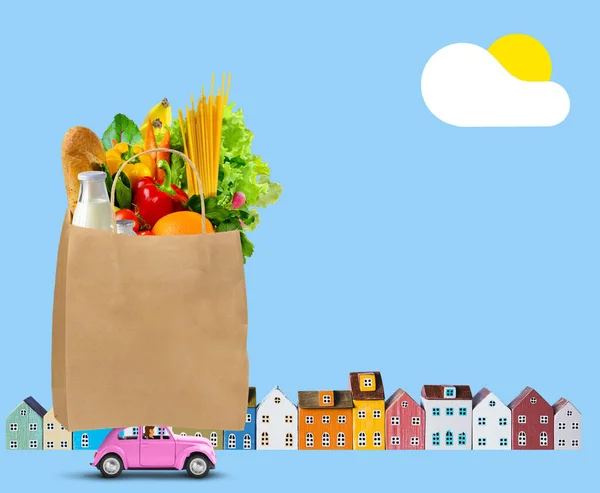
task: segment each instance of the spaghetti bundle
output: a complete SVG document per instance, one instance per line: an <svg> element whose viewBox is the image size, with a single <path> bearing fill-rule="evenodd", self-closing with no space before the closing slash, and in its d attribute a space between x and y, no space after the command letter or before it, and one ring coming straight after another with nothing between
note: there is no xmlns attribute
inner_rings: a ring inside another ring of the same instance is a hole
<svg viewBox="0 0 600 493"><path fill-rule="evenodd" d="M224 107L228 100L231 77L230 73L225 87L225 74L222 75L221 86L214 95L214 75L213 73L210 92L206 97L203 86L200 99L195 103L193 95L191 97L191 108L186 105L185 122L182 110L178 113L182 134L185 154L197 165L202 183L203 192L206 197L216 197L217 190L220 156L222 123ZM193 172L187 164L186 171L189 195L200 193L200 187Z"/></svg>

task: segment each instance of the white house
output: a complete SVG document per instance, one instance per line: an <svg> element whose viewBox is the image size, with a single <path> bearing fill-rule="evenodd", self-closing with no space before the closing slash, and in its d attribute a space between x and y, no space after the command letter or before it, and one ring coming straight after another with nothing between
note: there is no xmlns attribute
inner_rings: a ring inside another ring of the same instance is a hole
<svg viewBox="0 0 600 493"><path fill-rule="evenodd" d="M274 387L257 407L256 414L256 450L298 450L298 408L278 387Z"/></svg>
<svg viewBox="0 0 600 493"><path fill-rule="evenodd" d="M505 404L486 388L482 388L473 398L473 408L472 417L473 425L472 448L476 450L511 450L512 445L511 438L512 421L511 418L511 411Z"/></svg>
<svg viewBox="0 0 600 493"><path fill-rule="evenodd" d="M425 450L470 450L472 446L471 436L472 430L472 394L469 386L461 385L424 385L421 394L423 407L425 411Z"/></svg>
<svg viewBox="0 0 600 493"><path fill-rule="evenodd" d="M564 398L560 398L553 406L554 412L554 450L573 450L581 448L581 413L576 409L572 403Z"/></svg>

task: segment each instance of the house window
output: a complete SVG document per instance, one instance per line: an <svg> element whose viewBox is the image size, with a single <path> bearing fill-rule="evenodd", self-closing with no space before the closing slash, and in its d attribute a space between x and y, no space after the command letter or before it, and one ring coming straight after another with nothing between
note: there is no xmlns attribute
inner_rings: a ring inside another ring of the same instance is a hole
<svg viewBox="0 0 600 493"><path fill-rule="evenodd" d="M577 422L573 422L572 425L572 430L578 430L579 428L579 423Z"/></svg>
<svg viewBox="0 0 600 493"><path fill-rule="evenodd" d="M446 416L453 416L454 414L454 408L446 408Z"/></svg>
<svg viewBox="0 0 600 493"><path fill-rule="evenodd" d="M420 426L420 417L412 417L412 425L415 426Z"/></svg>
<svg viewBox="0 0 600 493"><path fill-rule="evenodd" d="M187 436L187 433L183 432L182 433L181 431L180 436Z"/></svg>
<svg viewBox="0 0 600 493"><path fill-rule="evenodd" d="M393 425L399 425L400 423L400 417L398 416L392 416L391 419L390 424Z"/></svg>
<svg viewBox="0 0 600 493"><path fill-rule="evenodd" d="M489 404L489 407L495 407L496 405L496 401L494 400L490 400L488 404Z"/></svg>
<svg viewBox="0 0 600 493"><path fill-rule="evenodd" d="M330 437L329 433L325 432L322 435L322 446L325 447L329 447L330 445Z"/></svg>
<svg viewBox="0 0 600 493"><path fill-rule="evenodd" d="M285 438L285 447L291 448L292 446L293 448L293 437L292 433L287 432Z"/></svg>
<svg viewBox="0 0 600 493"><path fill-rule="evenodd" d="M455 396L455 388L453 387L446 387L445 390L444 397L447 398L454 398Z"/></svg>
<svg viewBox="0 0 600 493"><path fill-rule="evenodd" d="M81 447L84 448L88 448L89 446L89 436L87 433L83 433L81 437Z"/></svg>
<svg viewBox="0 0 600 493"><path fill-rule="evenodd" d="M325 424L329 424L330 422L330 417L329 415L326 415L322 416L322 423Z"/></svg>
<svg viewBox="0 0 600 493"><path fill-rule="evenodd" d="M433 408L432 409L432 415L435 416L440 416L440 408L435 407Z"/></svg>
<svg viewBox="0 0 600 493"><path fill-rule="evenodd" d="M251 423L252 419L251 418L251 414L246 414L246 423Z"/></svg>
<svg viewBox="0 0 600 493"><path fill-rule="evenodd" d="M53 449L54 447L54 442L52 441L47 441L46 444L46 448L49 449Z"/></svg>
<svg viewBox="0 0 600 493"><path fill-rule="evenodd" d="M306 424L313 424L314 422L314 417L312 416L306 416L305 420Z"/></svg>
<svg viewBox="0 0 600 493"><path fill-rule="evenodd" d="M9 427L9 431L14 432L18 431L18 424L16 423L10 423Z"/></svg>
<svg viewBox="0 0 600 493"><path fill-rule="evenodd" d="M21 409L20 412L20 416L26 416L27 412L26 409Z"/></svg>
<svg viewBox="0 0 600 493"><path fill-rule="evenodd" d="M479 417L478 420L478 425L484 426L485 424L486 426L486 418L484 417Z"/></svg>
<svg viewBox="0 0 600 493"><path fill-rule="evenodd" d="M231 449L235 449L236 447L236 437L232 432L228 437L228 448Z"/></svg>
<svg viewBox="0 0 600 493"><path fill-rule="evenodd" d="M268 446L269 444L269 437L268 432L262 432L261 437L261 445L264 446Z"/></svg>
<svg viewBox="0 0 600 493"><path fill-rule="evenodd" d="M487 439L485 438L479 438L478 441L478 445L481 446L486 446L487 442Z"/></svg>
<svg viewBox="0 0 600 493"><path fill-rule="evenodd" d="M243 438L243 449L247 449L245 450L251 449L251 437L249 434L245 434Z"/></svg>
<svg viewBox="0 0 600 493"><path fill-rule="evenodd" d="M400 437L398 436L392 436L391 439L391 444L394 445L400 445Z"/></svg>
<svg viewBox="0 0 600 493"><path fill-rule="evenodd" d="M293 422L293 418L292 415L286 415L285 418L285 423L291 423Z"/></svg>
<svg viewBox="0 0 600 493"><path fill-rule="evenodd" d="M459 415L462 416L467 416L467 408L461 407L459 410Z"/></svg>
<svg viewBox="0 0 600 493"><path fill-rule="evenodd" d="M343 432L339 432L337 435L337 447L344 447L345 445L345 435Z"/></svg>
<svg viewBox="0 0 600 493"><path fill-rule="evenodd" d="M37 431L37 423L30 423L29 426L29 431Z"/></svg>
<svg viewBox="0 0 600 493"><path fill-rule="evenodd" d="M369 388L373 386L373 382L371 378L364 378L363 382L364 386L365 387L369 387Z"/></svg>
<svg viewBox="0 0 600 493"><path fill-rule="evenodd" d="M138 436L138 427L134 427L132 430L134 436Z"/></svg>
<svg viewBox="0 0 600 493"><path fill-rule="evenodd" d="M366 418L366 412L365 410L362 410L358 411L358 417L359 419L363 419Z"/></svg>
<svg viewBox="0 0 600 493"><path fill-rule="evenodd" d="M535 397L531 397L530 402L532 404L536 404L537 402L537 398Z"/></svg>
<svg viewBox="0 0 600 493"><path fill-rule="evenodd" d="M526 434L524 431L520 431L518 435L518 445L521 446L526 446Z"/></svg>
<svg viewBox="0 0 600 493"><path fill-rule="evenodd" d="M213 447L217 447L218 445L218 437L217 433L213 431L213 432L210 433L210 437L209 438L211 443ZM267 441L268 443L268 439L267 437ZM264 436L264 433L263 434Z"/></svg>
<svg viewBox="0 0 600 493"><path fill-rule="evenodd" d="M358 446L361 447L366 447L366 433L364 432L360 432L358 436Z"/></svg>
<svg viewBox="0 0 600 493"><path fill-rule="evenodd" d="M418 446L419 444L419 437L411 437L411 438L410 442L411 446Z"/></svg>
<svg viewBox="0 0 600 493"><path fill-rule="evenodd" d="M548 424L549 422L549 417L547 416L540 416L540 424Z"/></svg>
<svg viewBox="0 0 600 493"><path fill-rule="evenodd" d="M435 432L432 436L432 445L437 446L441 445L440 444L440 434L439 432Z"/></svg>
<svg viewBox="0 0 600 493"><path fill-rule="evenodd" d="M452 446L454 442L453 438L453 434L449 429L446 434L446 438L445 442L446 446Z"/></svg>
<svg viewBox="0 0 600 493"><path fill-rule="evenodd" d="M402 408L406 408L408 407L408 403L405 399L405 401L402 401L401 406Z"/></svg>
<svg viewBox="0 0 600 493"><path fill-rule="evenodd" d="M331 395L326 395L328 394L324 395L323 394L322 400L323 404L331 404Z"/></svg>
<svg viewBox="0 0 600 493"><path fill-rule="evenodd" d="M66 428L65 427L61 425L60 428L61 431L66 431Z"/></svg>
<svg viewBox="0 0 600 493"><path fill-rule="evenodd" d="M547 432L541 432L540 435L540 446L548 446L548 436Z"/></svg>
<svg viewBox="0 0 600 493"><path fill-rule="evenodd" d="M18 447L18 441L14 440L10 440L9 445L9 449L17 449Z"/></svg>
<svg viewBox="0 0 600 493"><path fill-rule="evenodd" d="M374 410L373 413L373 417L374 419L378 419L381 418L381 411L379 410Z"/></svg>
<svg viewBox="0 0 600 493"><path fill-rule="evenodd" d="M571 416L573 415L573 411L569 410L568 412L567 410L567 416Z"/></svg>
<svg viewBox="0 0 600 493"><path fill-rule="evenodd" d="M275 397L274 399L274 403L277 404L281 403L281 398L279 397Z"/></svg>
<svg viewBox="0 0 600 493"><path fill-rule="evenodd" d="M558 445L559 447L563 447L566 446L566 440L564 439L559 439L558 441Z"/></svg>
<svg viewBox="0 0 600 493"><path fill-rule="evenodd" d="M312 433L307 433L306 436L306 447L308 448L312 448L314 445L314 438Z"/></svg>
<svg viewBox="0 0 600 493"><path fill-rule="evenodd" d="M577 439L573 439L572 442L572 447L579 447L579 440Z"/></svg>
<svg viewBox="0 0 600 493"><path fill-rule="evenodd" d="M459 433L458 438L458 445L466 445L466 433L462 432L463 433Z"/></svg>
<svg viewBox="0 0 600 493"><path fill-rule="evenodd" d="M270 416L268 415L263 415L262 418L262 423L269 423L270 421Z"/></svg>
<svg viewBox="0 0 600 493"><path fill-rule="evenodd" d="M30 440L29 443L29 448L32 449L37 449L38 447L38 441L36 440Z"/></svg>
<svg viewBox="0 0 600 493"><path fill-rule="evenodd" d="M373 438L373 446L376 447L380 447L382 442L381 437L381 433L378 431L374 433Z"/></svg>
<svg viewBox="0 0 600 493"><path fill-rule="evenodd" d="M508 419L506 418L499 418L498 423L499 421L499 426L507 426L508 422Z"/></svg>
<svg viewBox="0 0 600 493"><path fill-rule="evenodd" d="M202 433L200 432L196 432L195 435L197 437L202 437ZM185 432L183 435L185 436Z"/></svg>
<svg viewBox="0 0 600 493"><path fill-rule="evenodd" d="M562 422L559 422L558 425L558 429L561 430L565 430L566 428L566 423Z"/></svg>
<svg viewBox="0 0 600 493"><path fill-rule="evenodd" d="M338 424L346 424L346 417L345 415L342 415L338 416Z"/></svg>
<svg viewBox="0 0 600 493"><path fill-rule="evenodd" d="M54 429L54 423L50 422L49 421L46 425L46 430L51 431L55 430Z"/></svg>
<svg viewBox="0 0 600 493"><path fill-rule="evenodd" d="M68 441L64 440L63 439L60 443L60 447L64 449L68 447Z"/></svg>
<svg viewBox="0 0 600 493"><path fill-rule="evenodd" d="M524 415L519 415L518 418L518 423L521 424L525 424L526 422L526 416Z"/></svg>
<svg viewBox="0 0 600 493"><path fill-rule="evenodd" d="M508 439L506 438L500 438L500 446L503 447L508 446Z"/></svg>

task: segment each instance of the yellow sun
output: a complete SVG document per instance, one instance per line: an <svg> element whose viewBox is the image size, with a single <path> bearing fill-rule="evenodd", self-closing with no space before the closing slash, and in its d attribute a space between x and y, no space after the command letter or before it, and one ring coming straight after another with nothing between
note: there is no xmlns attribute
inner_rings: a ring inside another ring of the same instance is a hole
<svg viewBox="0 0 600 493"><path fill-rule="evenodd" d="M552 69L552 63L549 54L543 45L533 37L523 34L510 34L496 40L489 48L488 50L510 74L519 79L525 81L546 81L550 80Z"/></svg>

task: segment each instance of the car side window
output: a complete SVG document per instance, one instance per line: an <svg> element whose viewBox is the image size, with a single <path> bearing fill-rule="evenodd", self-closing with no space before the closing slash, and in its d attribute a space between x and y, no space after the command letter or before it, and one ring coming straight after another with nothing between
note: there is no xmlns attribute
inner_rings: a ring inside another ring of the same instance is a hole
<svg viewBox="0 0 600 493"><path fill-rule="evenodd" d="M163 427L162 427L158 430L160 430L160 434L164 440L170 440L171 438L171 437L167 429Z"/></svg>
<svg viewBox="0 0 600 493"><path fill-rule="evenodd" d="M118 439L121 440L137 440L138 437L137 428L128 428L121 430L118 435Z"/></svg>
<svg viewBox="0 0 600 493"><path fill-rule="evenodd" d="M159 428L154 426L144 426L143 429L143 438L144 440L153 439L160 439Z"/></svg>

